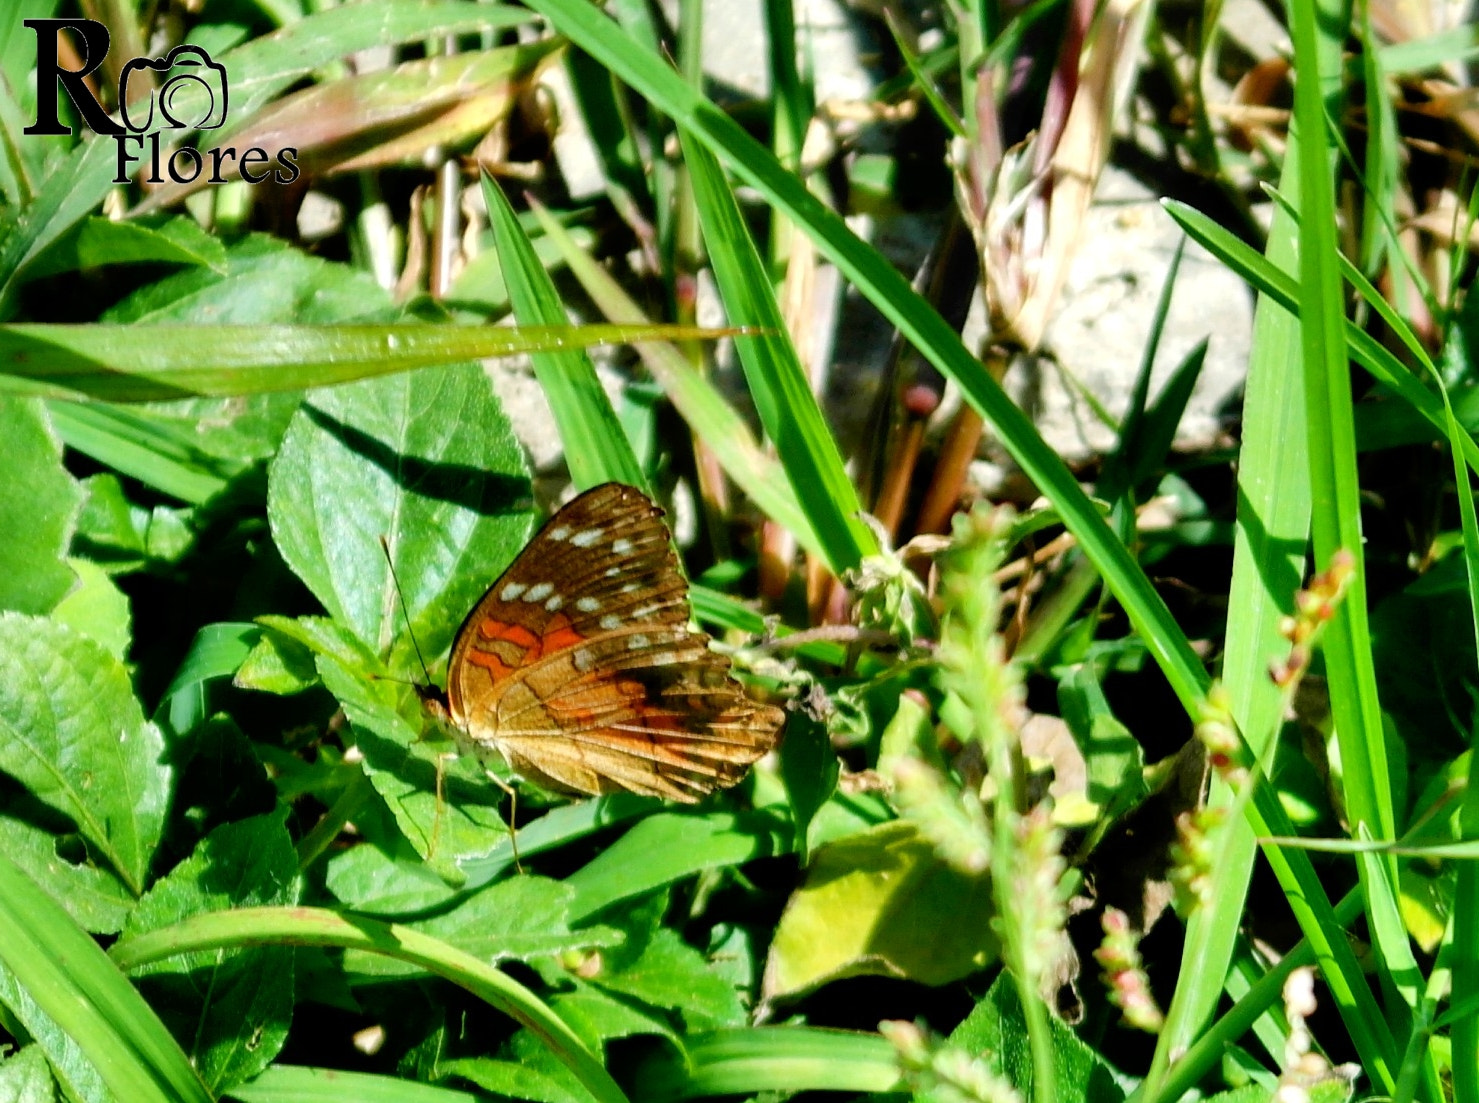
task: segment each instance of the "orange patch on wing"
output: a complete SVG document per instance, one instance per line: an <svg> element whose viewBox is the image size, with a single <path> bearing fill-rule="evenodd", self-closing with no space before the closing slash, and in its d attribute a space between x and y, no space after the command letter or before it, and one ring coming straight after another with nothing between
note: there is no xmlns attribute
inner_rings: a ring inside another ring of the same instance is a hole
<svg viewBox="0 0 1479 1103"><path fill-rule="evenodd" d="M546 656L556 651L575 646L583 642L587 638L572 628L569 618L564 613L559 613L550 620L543 633L541 654Z"/></svg>
<svg viewBox="0 0 1479 1103"><path fill-rule="evenodd" d="M487 669L495 681L505 678L512 672L512 668L505 663L493 652L470 646L464 654L467 661Z"/></svg>
<svg viewBox="0 0 1479 1103"><path fill-rule="evenodd" d="M488 639L507 641L523 649L538 648L540 638L522 625L506 623L489 616L483 620L479 627L480 633Z"/></svg>

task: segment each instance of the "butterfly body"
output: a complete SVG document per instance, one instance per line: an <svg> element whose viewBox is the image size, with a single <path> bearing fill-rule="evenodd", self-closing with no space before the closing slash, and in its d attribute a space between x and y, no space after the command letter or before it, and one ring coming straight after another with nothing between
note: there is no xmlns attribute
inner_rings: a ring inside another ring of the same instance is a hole
<svg viewBox="0 0 1479 1103"><path fill-rule="evenodd" d="M780 709L752 700L730 674L728 660L710 649L708 636L689 627L687 592L660 509L635 488L609 482L586 492L558 511L477 603L456 636L448 665L446 713L464 749L480 756L500 752L515 771L548 789L593 795L623 790L688 803L737 782L755 760L774 746L785 715Z"/></svg>

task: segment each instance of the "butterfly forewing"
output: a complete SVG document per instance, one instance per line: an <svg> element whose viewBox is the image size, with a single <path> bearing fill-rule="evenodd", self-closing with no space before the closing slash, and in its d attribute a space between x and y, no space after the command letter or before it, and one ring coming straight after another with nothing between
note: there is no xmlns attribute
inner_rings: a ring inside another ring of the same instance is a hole
<svg viewBox="0 0 1479 1103"><path fill-rule="evenodd" d="M459 631L449 663L448 694L452 720L480 752L496 746L519 772L551 788L592 794L623 790L688 802L738 781L750 764L774 744L784 716L781 710L752 701L729 673L728 660L709 649L707 635L690 629L686 588L658 508L636 489L612 482L582 494L557 513L482 598Z"/></svg>

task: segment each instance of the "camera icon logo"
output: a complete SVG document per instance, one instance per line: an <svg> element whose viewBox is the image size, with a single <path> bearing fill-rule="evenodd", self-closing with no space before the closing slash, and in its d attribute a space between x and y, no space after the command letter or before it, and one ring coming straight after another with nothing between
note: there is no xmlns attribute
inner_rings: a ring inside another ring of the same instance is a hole
<svg viewBox="0 0 1479 1103"><path fill-rule="evenodd" d="M212 130L223 126L227 118L228 84L226 70L197 45L183 44L174 48L163 58L134 58L128 61L119 76L119 102L124 123L134 132L143 132L153 125L156 104L167 125L175 129ZM136 123L129 114L128 80L138 69L150 69L161 75L160 86L149 102L149 114L142 124Z"/></svg>

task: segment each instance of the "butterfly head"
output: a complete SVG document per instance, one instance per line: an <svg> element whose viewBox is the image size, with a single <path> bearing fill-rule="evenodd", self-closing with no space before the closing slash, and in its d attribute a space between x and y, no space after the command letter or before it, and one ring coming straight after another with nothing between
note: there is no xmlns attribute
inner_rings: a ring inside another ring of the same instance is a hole
<svg viewBox="0 0 1479 1103"><path fill-rule="evenodd" d="M413 687L426 713L436 720L450 725L452 720L445 691L434 685L417 683Z"/></svg>

